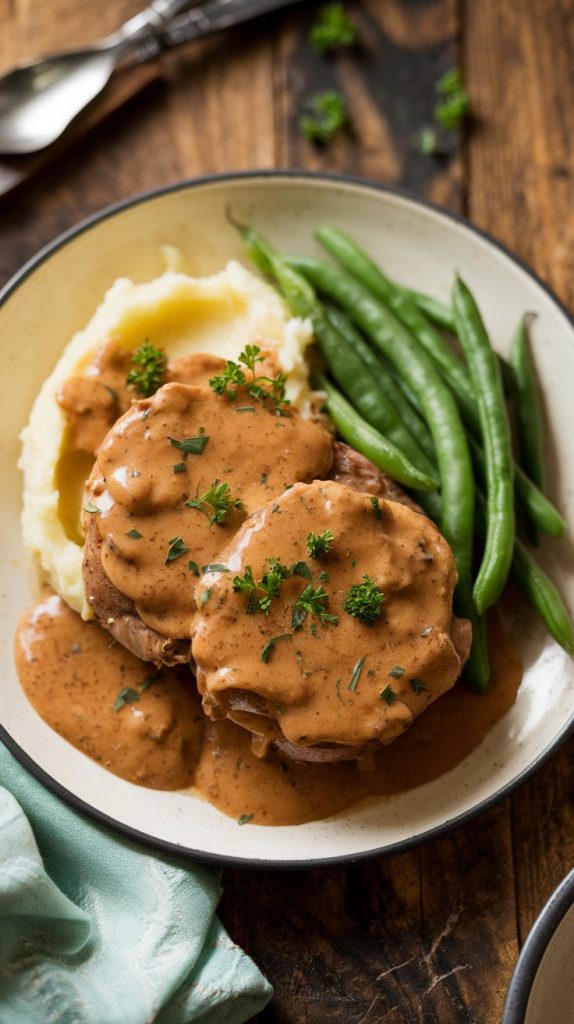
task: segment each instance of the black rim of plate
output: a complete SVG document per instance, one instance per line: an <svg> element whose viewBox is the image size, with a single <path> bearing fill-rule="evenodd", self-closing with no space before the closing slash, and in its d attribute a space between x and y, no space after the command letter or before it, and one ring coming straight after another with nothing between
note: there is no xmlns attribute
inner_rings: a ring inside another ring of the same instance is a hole
<svg viewBox="0 0 574 1024"><path fill-rule="evenodd" d="M526 940L515 968L505 1003L502 1024L524 1024L530 997L541 962L561 922L574 903L574 869L563 880L551 896L536 921Z"/></svg>
<svg viewBox="0 0 574 1024"><path fill-rule="evenodd" d="M273 860L262 858L248 858L202 851L158 838L142 832L115 819L82 800L42 769L0 725L0 739L21 764L49 790L79 811L115 832L152 849L175 856L192 858L205 863L255 869L295 870L361 861L406 851L443 835L485 812L528 780L559 748L574 730L574 714L554 739L527 768L493 794L468 810L424 832L385 846L355 853L326 857L290 860ZM467 232L483 239L523 270L547 295L560 310L574 331L574 318L552 291L527 264L485 231L472 225L463 217L428 200L422 199L401 188L350 175L315 172L287 168L233 172L209 175L176 182L129 197L99 211L63 233L33 256L8 282L0 292L0 307L4 304L16 289L49 257L77 236L129 208L171 193L244 180L313 181L353 186L366 192L383 193L402 198L416 208L429 209L446 219L454 222Z"/></svg>

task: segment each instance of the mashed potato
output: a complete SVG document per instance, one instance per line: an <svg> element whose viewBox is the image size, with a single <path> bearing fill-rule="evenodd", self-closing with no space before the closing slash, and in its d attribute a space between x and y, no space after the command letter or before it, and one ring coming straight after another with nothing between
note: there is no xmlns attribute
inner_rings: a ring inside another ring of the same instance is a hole
<svg viewBox="0 0 574 1024"><path fill-rule="evenodd" d="M287 397L305 414L310 395L304 351L313 337L309 323L290 317L275 290L233 260L219 274L199 279L173 268L152 281L139 284L121 278L112 285L88 325L70 340L50 377L44 383L22 435L23 447L20 466L24 474L23 538L51 586L77 611L85 611L81 546L70 538L61 517L58 483L65 443L65 418L55 398L59 386L70 377L85 373L99 345L113 338L129 349L136 349L147 338L173 358L195 352L207 352L234 360L246 343L258 341L276 352L278 362L288 379ZM169 253L171 267L176 264L173 252Z"/></svg>

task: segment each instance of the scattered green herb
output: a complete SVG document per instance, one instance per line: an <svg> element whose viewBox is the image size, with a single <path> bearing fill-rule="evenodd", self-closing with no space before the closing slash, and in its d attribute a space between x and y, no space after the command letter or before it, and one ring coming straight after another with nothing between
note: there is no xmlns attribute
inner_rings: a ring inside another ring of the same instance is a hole
<svg viewBox="0 0 574 1024"><path fill-rule="evenodd" d="M348 117L345 98L336 90L331 89L313 96L308 102L309 113L302 116L298 123L300 132L310 141L325 145L331 142L334 137L348 122Z"/></svg>
<svg viewBox="0 0 574 1024"><path fill-rule="evenodd" d="M83 506L83 511L90 514L95 514L100 513L101 509L94 505L94 504L90 502L85 506Z"/></svg>
<svg viewBox="0 0 574 1024"><path fill-rule="evenodd" d="M335 688L336 690L337 697L340 702L344 704L345 702L343 697L342 697L340 692L341 678L339 677L336 682Z"/></svg>
<svg viewBox="0 0 574 1024"><path fill-rule="evenodd" d="M200 497L185 502L186 507L195 508L207 515L211 524L223 524L232 509L243 510L244 506L240 499L233 497L228 484L216 479L206 493Z"/></svg>
<svg viewBox="0 0 574 1024"><path fill-rule="evenodd" d="M349 17L340 3L330 3L320 9L317 20L309 34L310 41L315 50L321 55L343 47L350 47L356 42L357 32L355 24Z"/></svg>
<svg viewBox="0 0 574 1024"><path fill-rule="evenodd" d="M389 705L391 706L397 701L397 697L391 686L387 685L380 693L380 697Z"/></svg>
<svg viewBox="0 0 574 1024"><path fill-rule="evenodd" d="M181 463L178 463L173 465L173 472L176 473L180 473L185 472L187 467L185 462Z"/></svg>
<svg viewBox="0 0 574 1024"><path fill-rule="evenodd" d="M424 637L428 636L432 631L434 627L431 625L427 625L429 626L424 627L422 631L421 632L421 636Z"/></svg>
<svg viewBox="0 0 574 1024"><path fill-rule="evenodd" d="M291 639L291 633L284 633L270 638L266 645L263 648L261 652L260 659L262 662L267 663L273 650L274 646L276 642L285 639Z"/></svg>
<svg viewBox="0 0 574 1024"><path fill-rule="evenodd" d="M208 588L208 589L202 592L199 599L199 605L200 607L204 605L208 602L211 597L212 593L212 588Z"/></svg>
<svg viewBox="0 0 574 1024"><path fill-rule="evenodd" d="M334 540L334 536L330 530L326 530L321 534L317 534L310 532L307 536L306 540L307 550L310 557L317 560L326 556L329 552L332 544Z"/></svg>
<svg viewBox="0 0 574 1024"><path fill-rule="evenodd" d="M165 562L166 565L174 561L187 553L189 549L181 537L174 537L169 542L169 547Z"/></svg>
<svg viewBox="0 0 574 1024"><path fill-rule="evenodd" d="M256 411L255 406L239 406L234 408L237 413L251 412L255 412Z"/></svg>
<svg viewBox="0 0 574 1024"><path fill-rule="evenodd" d="M421 153L425 155L433 155L442 153L443 147L439 139L439 135L435 127L426 126L420 130L419 139L419 148Z"/></svg>
<svg viewBox="0 0 574 1024"><path fill-rule="evenodd" d="M126 535L132 539L137 540L142 539L143 536L137 529L133 528L134 529L130 529L127 533L128 534Z"/></svg>
<svg viewBox="0 0 574 1024"><path fill-rule="evenodd" d="M298 561L291 566L291 574L294 576L303 577L308 579L312 578L310 570L308 564L304 561Z"/></svg>
<svg viewBox="0 0 574 1024"><path fill-rule="evenodd" d="M273 705L277 715L281 716L281 715L285 714L287 709L286 708L282 703L276 703Z"/></svg>
<svg viewBox="0 0 574 1024"><path fill-rule="evenodd" d="M228 572L230 571L228 567L222 564L216 563L211 563L213 564L204 565L201 570L202 574L206 574L214 572Z"/></svg>
<svg viewBox="0 0 574 1024"><path fill-rule="evenodd" d="M356 662L354 667L351 679L348 685L348 689L352 692L356 692L362 672L365 659L365 655Z"/></svg>
<svg viewBox="0 0 574 1024"><path fill-rule="evenodd" d="M261 349L256 345L247 345L238 358L238 363L228 360L222 373L209 380L210 386L215 393L222 395L233 401L237 400L239 388L246 388L250 398L258 400L263 404L269 403L278 415L285 415L290 402L285 396L285 392L287 379L285 373L279 373L272 377L264 375L257 375L257 363L264 361L264 356L260 355ZM238 407L237 411L254 411L254 407L245 406ZM251 373L251 381L247 378L245 369Z"/></svg>
<svg viewBox="0 0 574 1024"><path fill-rule="evenodd" d="M402 666L394 665L387 675L395 679L400 679L405 674L405 670Z"/></svg>
<svg viewBox="0 0 574 1024"><path fill-rule="evenodd" d="M162 672L159 670L150 675L144 680L140 686L140 692L145 691L162 677Z"/></svg>
<svg viewBox="0 0 574 1024"><path fill-rule="evenodd" d="M338 623L338 617L328 612L329 596L321 584L314 585L310 583L304 589L292 609L292 625L295 630L300 629L309 614L316 616L323 623Z"/></svg>
<svg viewBox="0 0 574 1024"><path fill-rule="evenodd" d="M347 613L357 618L364 624L372 624L378 619L381 613L381 605L384 600L384 595L381 590L368 575L364 575L362 582L351 585L343 601L343 607Z"/></svg>
<svg viewBox="0 0 574 1024"><path fill-rule="evenodd" d="M137 690L129 687L125 687L120 690L114 702L114 710L118 711L127 704L135 702L139 700L140 694Z"/></svg>
<svg viewBox="0 0 574 1024"><path fill-rule="evenodd" d="M163 350L156 347L147 340L132 354L131 360L133 367L128 374L126 380L127 386L134 389L144 397L150 397L158 389L165 379L167 364L166 356Z"/></svg>
<svg viewBox="0 0 574 1024"><path fill-rule="evenodd" d="M419 135L419 150L428 155L442 154L446 151L450 133L459 127L471 112L470 98L463 85L460 73L457 68L451 68L444 73L435 84L435 91L442 97L435 106L433 113L434 126L424 126Z"/></svg>
<svg viewBox="0 0 574 1024"><path fill-rule="evenodd" d="M186 437L181 440L171 437L167 437L171 445L177 449L182 451L186 457L190 454L202 454L209 440L209 436L200 430L200 435L193 437Z"/></svg>
<svg viewBox="0 0 574 1024"><path fill-rule="evenodd" d="M254 814L242 814L237 821L238 825L242 826L247 824L251 822L254 818Z"/></svg>
<svg viewBox="0 0 574 1024"><path fill-rule="evenodd" d="M420 679L416 678L412 678L409 682L413 692L417 695L427 690L426 684Z"/></svg>
<svg viewBox="0 0 574 1024"><path fill-rule="evenodd" d="M379 500L379 498L371 495L370 501L372 505L375 516L378 520L382 519L382 515L383 515Z"/></svg>
<svg viewBox="0 0 574 1024"><path fill-rule="evenodd" d="M291 575L290 570L277 559L271 559L259 582L255 580L251 567L247 566L243 576L236 575L233 580L233 590L247 597L246 614L254 614L259 611L268 616L272 600L278 595L282 581Z"/></svg>
<svg viewBox="0 0 574 1024"><path fill-rule="evenodd" d="M199 577L200 573L199 572L199 567L197 563L192 560L188 560L188 570L192 572L194 576Z"/></svg>

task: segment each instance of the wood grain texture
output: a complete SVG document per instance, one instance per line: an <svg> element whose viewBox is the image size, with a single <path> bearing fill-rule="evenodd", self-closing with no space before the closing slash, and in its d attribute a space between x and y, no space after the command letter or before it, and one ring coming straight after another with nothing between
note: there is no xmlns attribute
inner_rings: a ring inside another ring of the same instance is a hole
<svg viewBox="0 0 574 1024"><path fill-rule="evenodd" d="M574 29L571 0L508 0L503 5L492 0L354 0L347 5L360 29L360 44L352 51L321 60L308 44L307 34L317 6L309 3L172 56L163 66L163 76L98 126L0 209L3 244L0 248L0 280L7 277L43 244L96 209L134 193L185 177L251 167L292 166L364 175L404 186L468 214L528 259L565 299L573 301L571 192L574 176L570 139L574 137L571 54ZM296 873L225 871L221 914L234 939L252 954L275 985L275 998L256 1024L499 1024L517 948L547 896L574 860L573 741L522 790L474 822L415 851L369 863ZM143 5L139 0L102 4L94 0L0 0L0 70L35 52L80 44L108 32ZM441 162L418 153L416 134L431 118L438 75L461 58L478 120L463 148L455 135L449 152ZM296 128L309 96L330 86L342 89L349 100L350 126L328 149L311 146Z"/></svg>

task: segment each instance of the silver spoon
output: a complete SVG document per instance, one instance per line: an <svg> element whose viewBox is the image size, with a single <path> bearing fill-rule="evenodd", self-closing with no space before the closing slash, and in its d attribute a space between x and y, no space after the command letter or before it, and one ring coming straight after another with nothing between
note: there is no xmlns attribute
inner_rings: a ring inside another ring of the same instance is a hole
<svg viewBox="0 0 574 1024"><path fill-rule="evenodd" d="M197 0L155 0L150 6L128 21L114 34L85 49L51 55L19 66L0 78L0 152L6 154L28 154L43 149L55 141L88 104L102 92L115 70L154 59L164 51L288 5L297 0L207 0L203 4Z"/></svg>

